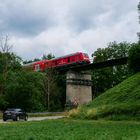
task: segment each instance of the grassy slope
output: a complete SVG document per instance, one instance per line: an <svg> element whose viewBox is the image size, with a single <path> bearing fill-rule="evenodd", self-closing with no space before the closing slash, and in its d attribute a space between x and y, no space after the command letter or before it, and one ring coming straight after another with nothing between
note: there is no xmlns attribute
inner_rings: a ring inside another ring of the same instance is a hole
<svg viewBox="0 0 140 140"><path fill-rule="evenodd" d="M93 119L103 118L116 120L135 119L140 120L140 73L138 73L136 74L124 81L118 85L107 91L95 99L90 103L88 105L79 107L77 110L74 110L70 111L70 116L73 117Z"/></svg>
<svg viewBox="0 0 140 140"><path fill-rule="evenodd" d="M122 121L118 122L112 121L97 121L77 120L73 120L63 119L61 120L50 120L31 122L10 122L2 124L0 124L0 140L139 140L140 138L140 132L139 134L140 126L140 122Z"/></svg>

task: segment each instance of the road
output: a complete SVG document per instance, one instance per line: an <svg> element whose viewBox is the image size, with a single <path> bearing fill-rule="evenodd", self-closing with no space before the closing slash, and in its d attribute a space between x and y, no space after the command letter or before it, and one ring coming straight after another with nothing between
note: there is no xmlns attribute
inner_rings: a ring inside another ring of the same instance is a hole
<svg viewBox="0 0 140 140"><path fill-rule="evenodd" d="M28 121L38 121L43 120L54 119L58 119L66 117L64 116L48 116L44 117L30 117L29 116ZM0 123L5 123L12 122L12 120L9 120L5 122L1 119L0 118ZM21 119L20 121L22 121Z"/></svg>

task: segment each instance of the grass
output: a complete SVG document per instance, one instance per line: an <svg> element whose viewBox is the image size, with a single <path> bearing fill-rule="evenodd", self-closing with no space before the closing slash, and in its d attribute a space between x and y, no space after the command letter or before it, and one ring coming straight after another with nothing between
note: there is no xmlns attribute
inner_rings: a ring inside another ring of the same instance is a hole
<svg viewBox="0 0 140 140"><path fill-rule="evenodd" d="M80 106L78 109L70 111L69 115L72 117L78 118L89 119L97 119L101 118L113 120L140 120L140 73L138 73L136 74L124 81L118 85L107 91L95 99L87 105L83 106Z"/></svg>
<svg viewBox="0 0 140 140"><path fill-rule="evenodd" d="M1 124L0 125L0 140L139 140L140 138L140 122L124 121L115 122L111 121L107 121L99 120L101 121L85 120L76 120L63 119L59 120L49 120L33 122L12 122Z"/></svg>

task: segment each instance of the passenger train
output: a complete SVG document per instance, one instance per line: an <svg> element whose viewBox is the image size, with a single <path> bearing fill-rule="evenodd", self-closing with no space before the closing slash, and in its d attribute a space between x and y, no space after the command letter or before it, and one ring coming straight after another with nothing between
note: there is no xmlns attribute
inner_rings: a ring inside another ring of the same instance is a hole
<svg viewBox="0 0 140 140"><path fill-rule="evenodd" d="M88 54L80 52L76 52L76 53L71 54L56 58L49 60L43 60L31 63L25 64L24 66L25 68L29 68L33 70L34 71L43 71L48 68L66 67L71 66L77 65L88 64L90 63L90 60Z"/></svg>

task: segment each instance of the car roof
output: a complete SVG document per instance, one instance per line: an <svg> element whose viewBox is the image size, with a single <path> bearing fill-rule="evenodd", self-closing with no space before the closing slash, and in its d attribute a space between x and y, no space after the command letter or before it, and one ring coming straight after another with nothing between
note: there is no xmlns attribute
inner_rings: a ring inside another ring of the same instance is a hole
<svg viewBox="0 0 140 140"><path fill-rule="evenodd" d="M23 110L21 108L8 108L7 111L14 111Z"/></svg>

